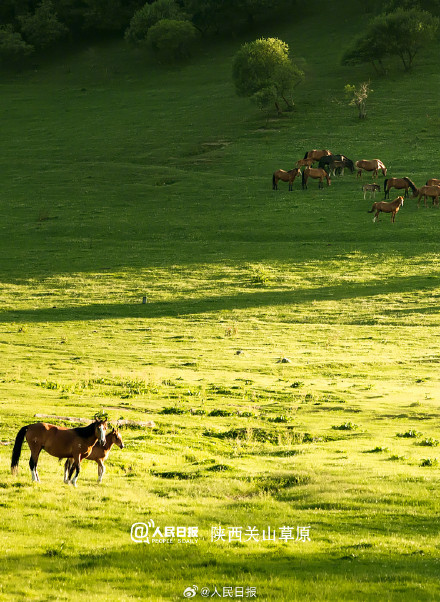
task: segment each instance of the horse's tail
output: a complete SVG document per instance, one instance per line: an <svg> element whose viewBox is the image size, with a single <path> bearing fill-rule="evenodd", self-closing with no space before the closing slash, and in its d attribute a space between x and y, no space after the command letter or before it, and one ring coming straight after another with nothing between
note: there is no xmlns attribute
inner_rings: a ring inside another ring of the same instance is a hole
<svg viewBox="0 0 440 602"><path fill-rule="evenodd" d="M307 168L303 170L302 175L302 188L304 189L306 183L305 174Z"/></svg>
<svg viewBox="0 0 440 602"><path fill-rule="evenodd" d="M417 194L418 190L414 183L410 178L406 177L402 178L407 182L410 188L412 189L414 197Z"/></svg>
<svg viewBox="0 0 440 602"><path fill-rule="evenodd" d="M376 209L376 203L374 203L371 210L367 212L370 213L371 213L375 211Z"/></svg>
<svg viewBox="0 0 440 602"><path fill-rule="evenodd" d="M388 179L387 177L384 181L384 191L386 194L387 186Z"/></svg>
<svg viewBox="0 0 440 602"><path fill-rule="evenodd" d="M277 189L276 188L275 174L274 172L272 180L273 188L273 189Z"/></svg>
<svg viewBox="0 0 440 602"><path fill-rule="evenodd" d="M22 447L23 443L28 428L28 424L20 429L16 437L13 449L11 461L11 473L16 474L18 470L18 465Z"/></svg>
<svg viewBox="0 0 440 602"><path fill-rule="evenodd" d="M307 151L304 156L304 159L307 159L308 157L309 151Z"/></svg>

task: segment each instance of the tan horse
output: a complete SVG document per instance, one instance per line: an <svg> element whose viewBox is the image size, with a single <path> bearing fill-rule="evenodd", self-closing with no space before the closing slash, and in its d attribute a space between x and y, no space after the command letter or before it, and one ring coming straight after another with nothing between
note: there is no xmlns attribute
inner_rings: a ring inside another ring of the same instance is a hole
<svg viewBox="0 0 440 602"><path fill-rule="evenodd" d="M305 159L301 159L296 162L296 167L311 167L312 165L315 161L315 159L311 158L303 158Z"/></svg>
<svg viewBox="0 0 440 602"><path fill-rule="evenodd" d="M329 186L331 185L331 181L329 176L325 170L321 168L307 168L303 171L302 178L302 188L307 190L307 182L309 177L315 179L319 179L319 188L323 188L323 182L324 177L327 181L327 185Z"/></svg>
<svg viewBox="0 0 440 602"><path fill-rule="evenodd" d="M395 217L400 208L403 207L404 199L401 195L394 200L390 202L381 201L373 203L372 209L368 212L371 213L376 212L372 222L378 221L378 217L381 212L387 213L391 213L391 221L395 223Z"/></svg>
<svg viewBox="0 0 440 602"><path fill-rule="evenodd" d="M98 465L98 483L102 481L105 471L104 461L108 458L111 448L115 444L121 449L125 447L118 429L114 429L106 435L106 443L103 445L98 442L94 445L89 455L83 458L96 461ZM69 484L69 477L68 477L73 460L71 458L66 460L64 470L64 482Z"/></svg>
<svg viewBox="0 0 440 602"><path fill-rule="evenodd" d="M278 181L281 180L285 182L289 182L289 191L293 190L293 183L296 177L301 174L300 168L294 168L294 169L287 171L280 169L273 173L273 180L272 178L273 185L273 189L276 190L278 189Z"/></svg>
<svg viewBox="0 0 440 602"><path fill-rule="evenodd" d="M11 462L11 474L16 474L18 470L18 464L25 436L31 451L29 465L32 472L32 481L40 482L37 470L37 466L39 455L42 449L51 455L60 458L71 458L72 462L70 470L69 480L76 469L72 483L75 487L80 470L81 459L88 456L97 441L104 445L106 440L105 433L107 422L103 420L96 420L87 426L70 429L45 423L35 423L22 427L18 433L14 445Z"/></svg>
<svg viewBox="0 0 440 602"><path fill-rule="evenodd" d="M389 192L391 188L400 189L405 189L404 197L408 197L408 189L411 188L413 192L413 198L417 196L418 190L414 183L407 177L402 178L388 178L384 180L384 185L385 199L389 197Z"/></svg>
<svg viewBox="0 0 440 602"><path fill-rule="evenodd" d="M436 205L438 206L439 204L440 186L433 185L431 186L427 186L425 185L418 189L418 201L417 208L419 208L421 198L424 197L424 206L427 207L427 197L433 198L433 206Z"/></svg>
<svg viewBox="0 0 440 602"><path fill-rule="evenodd" d="M357 177L362 177L362 170L369 171L373 171L372 177L377 177L379 169L381 170L383 175L386 176L387 170L385 166L382 161L378 159L368 160L363 159L355 162L355 165L358 169Z"/></svg>
<svg viewBox="0 0 440 602"><path fill-rule="evenodd" d="M364 199L366 198L366 194L369 193L370 197L370 199L372 195L374 199L377 191L378 192L379 192L381 188L380 187L377 183L370 183L372 184L367 184L363 185L362 189L364 194Z"/></svg>
<svg viewBox="0 0 440 602"><path fill-rule="evenodd" d="M428 186L430 186L434 185L439 186L440 184L440 179L432 178L426 182L427 187Z"/></svg>
<svg viewBox="0 0 440 602"><path fill-rule="evenodd" d="M314 149L305 153L304 159L313 159L313 161L319 161L322 157L327 156L332 154L330 150L326 149L318 150Z"/></svg>

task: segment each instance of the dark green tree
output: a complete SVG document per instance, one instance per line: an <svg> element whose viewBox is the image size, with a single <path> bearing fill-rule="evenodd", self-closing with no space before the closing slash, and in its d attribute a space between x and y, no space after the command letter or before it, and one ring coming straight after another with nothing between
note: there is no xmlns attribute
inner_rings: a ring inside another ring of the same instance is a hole
<svg viewBox="0 0 440 602"><path fill-rule="evenodd" d="M43 48L51 45L67 34L68 30L66 26L60 22L55 12L51 0L42 0L41 4L36 9L34 14L27 14L19 17L22 35L25 40L37 48Z"/></svg>
<svg viewBox="0 0 440 602"><path fill-rule="evenodd" d="M189 57L195 44L196 39L200 35L192 23L187 20L179 20L163 19L148 29L147 40L147 44L154 52L158 60L170 63L178 61Z"/></svg>
<svg viewBox="0 0 440 602"><path fill-rule="evenodd" d="M412 66L415 57L419 51L433 41L439 28L439 19L428 12L416 9L405 10L400 9L391 13L379 15L370 22L365 32L353 40L352 44L344 53L341 60L343 65L370 63L378 70L384 71L383 61L386 57L398 56L401 60L405 70L409 70Z"/></svg>
<svg viewBox="0 0 440 602"><path fill-rule="evenodd" d="M34 51L34 47L24 41L20 33L15 31L14 30L11 24L0 27L0 62L5 63L15 63L19 62Z"/></svg>
<svg viewBox="0 0 440 602"><path fill-rule="evenodd" d="M148 31L151 27L163 19L180 20L186 20L186 16L175 0L156 0L150 4L146 3L142 8L135 12L125 33L125 39L132 43L137 44L146 42Z"/></svg>

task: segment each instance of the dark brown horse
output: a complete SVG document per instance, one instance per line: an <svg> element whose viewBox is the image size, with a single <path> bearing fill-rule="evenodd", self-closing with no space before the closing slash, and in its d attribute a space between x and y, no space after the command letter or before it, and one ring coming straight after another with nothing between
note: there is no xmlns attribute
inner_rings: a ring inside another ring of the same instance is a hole
<svg viewBox="0 0 440 602"><path fill-rule="evenodd" d="M327 181L327 185L330 186L331 182L330 178L325 169L319 168L307 168L303 171L302 178L302 188L307 190L307 182L309 177L315 179L319 179L319 188L323 188L323 179L325 178Z"/></svg>
<svg viewBox="0 0 440 602"><path fill-rule="evenodd" d="M273 189L276 190L278 189L278 181L281 180L289 183L289 191L293 190L293 183L296 177L301 174L301 170L298 168L294 168L294 169L287 171L280 169L274 172L272 181L273 183Z"/></svg>
<svg viewBox="0 0 440 602"><path fill-rule="evenodd" d="M70 429L45 423L35 423L22 427L16 437L11 460L11 474L16 474L18 470L18 465L23 443L25 436L31 451L29 465L32 472L32 481L40 482L37 470L38 459L42 448L51 455L60 458L71 458L72 462L69 475L70 480L75 470L76 470L72 483L75 487L80 470L81 459L88 456L97 441L104 445L106 440L105 433L107 422L103 420L96 420L87 426Z"/></svg>
<svg viewBox="0 0 440 602"><path fill-rule="evenodd" d="M394 200L390 202L381 201L373 203L372 209L368 212L371 213L376 212L372 222L378 221L378 217L381 212L387 213L391 213L391 221L394 222L396 214L403 205L404 199L401 195Z"/></svg>
<svg viewBox="0 0 440 602"><path fill-rule="evenodd" d="M417 208L419 208L420 202L422 197L424 197L424 206L427 207L427 197L432 198L433 200L433 205L439 205L440 187L435 185L427 186L425 185L418 189L418 201Z"/></svg>
<svg viewBox="0 0 440 602"><path fill-rule="evenodd" d="M358 170L357 177L362 177L362 170L369 171L373 172L372 176L375 177L378 175L378 171L381 170L383 175L386 176L387 170L385 166L382 161L378 159L368 160L362 159L364 160L356 161L355 166Z"/></svg>
<svg viewBox="0 0 440 602"><path fill-rule="evenodd" d="M408 191L410 187L413 192L413 198L417 196L418 190L414 183L407 177L403 178L388 178L384 180L384 185L385 199L389 197L389 192L391 188L400 189L405 189L404 197L408 197Z"/></svg>
<svg viewBox="0 0 440 602"><path fill-rule="evenodd" d="M98 483L102 481L105 471L104 461L108 458L111 448L115 444L121 449L125 447L118 429L114 429L106 435L106 441L104 445L98 442L93 447L89 455L81 459L93 460L97 462L98 466ZM66 460L64 470L64 482L69 484L69 474L73 461L72 457Z"/></svg>
<svg viewBox="0 0 440 602"><path fill-rule="evenodd" d="M318 150L314 149L305 153L304 159L312 159L315 161L319 161L322 157L327 156L332 154L330 150L326 149Z"/></svg>

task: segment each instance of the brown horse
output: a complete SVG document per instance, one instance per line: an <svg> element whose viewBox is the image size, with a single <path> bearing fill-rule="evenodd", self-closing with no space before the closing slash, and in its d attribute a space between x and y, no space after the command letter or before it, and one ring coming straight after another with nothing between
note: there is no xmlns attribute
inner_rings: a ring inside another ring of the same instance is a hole
<svg viewBox="0 0 440 602"><path fill-rule="evenodd" d="M378 175L378 171L381 170L383 175L386 176L387 170L385 166L382 161L378 159L368 160L363 159L355 162L355 165L358 169L357 177L362 177L362 170L368 171L372 171L373 173L372 177L376 177Z"/></svg>
<svg viewBox="0 0 440 602"><path fill-rule="evenodd" d="M404 199L401 195L394 200L390 202L381 201L373 203L372 209L368 212L371 213L376 212L372 222L378 221L378 217L381 212L387 213L391 213L391 221L394 222L396 214L403 205Z"/></svg>
<svg viewBox="0 0 440 602"><path fill-rule="evenodd" d="M325 149L319 150L314 149L305 153L304 159L313 159L313 161L319 161L322 157L327 156L332 154L330 150Z"/></svg>
<svg viewBox="0 0 440 602"><path fill-rule="evenodd" d="M311 158L303 158L305 159L301 159L296 162L296 167L311 167L312 165L315 161L315 159Z"/></svg>
<svg viewBox="0 0 440 602"><path fill-rule="evenodd" d="M440 179L432 178L426 182L427 187L428 186L430 186L434 185L439 186L440 184Z"/></svg>
<svg viewBox="0 0 440 602"><path fill-rule="evenodd" d="M293 183L295 179L302 171L298 168L294 168L294 169L287 171L280 169L273 173L273 180L272 178L273 185L273 189L276 190L278 189L278 181L281 180L285 182L289 182L289 191L293 190Z"/></svg>
<svg viewBox="0 0 440 602"><path fill-rule="evenodd" d="M315 179L319 179L319 188L323 188L323 179L326 178L328 187L332 184L330 178L325 169L319 168L307 168L303 171L302 178L302 188L307 190L307 182L309 177Z"/></svg>
<svg viewBox="0 0 440 602"><path fill-rule="evenodd" d="M424 197L424 206L427 207L427 197L433 198L433 206L436 205L438 206L439 204L440 186L433 185L431 186L427 186L425 185L418 189L418 201L417 208L419 208L421 198Z"/></svg>
<svg viewBox="0 0 440 602"><path fill-rule="evenodd" d="M93 446L98 440L103 446L105 442L105 430L108 423L104 420L96 420L87 426L70 429L45 423L35 423L22 427L16 437L11 460L11 474L16 474L18 470L18 464L25 436L31 451L29 465L32 472L32 481L40 482L37 470L37 465L40 452L43 449L53 456L60 458L72 458L72 463L69 475L69 480L76 469L72 484L76 486L76 482L80 471L80 463L82 458L89 455Z"/></svg>
<svg viewBox="0 0 440 602"><path fill-rule="evenodd" d="M407 177L402 178L388 178L384 180L384 185L385 199L389 197L389 192L391 188L400 189L405 189L404 197L408 197L408 191L410 187L413 192L413 198L417 196L418 190L414 183Z"/></svg>
<svg viewBox="0 0 440 602"><path fill-rule="evenodd" d="M104 445L98 442L93 447L89 455L81 459L93 460L97 462L98 466L98 483L102 481L105 471L104 461L108 458L111 448L115 444L121 449L125 447L118 429L114 429L106 435L106 441ZM69 484L69 474L71 466L73 462L73 458L68 458L65 463L64 472L64 482Z"/></svg>

